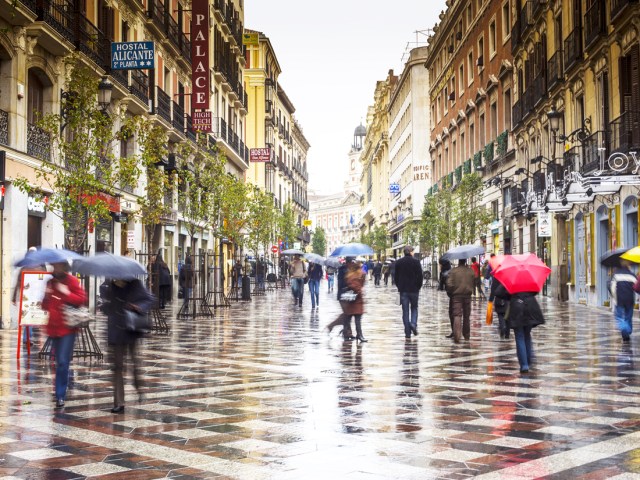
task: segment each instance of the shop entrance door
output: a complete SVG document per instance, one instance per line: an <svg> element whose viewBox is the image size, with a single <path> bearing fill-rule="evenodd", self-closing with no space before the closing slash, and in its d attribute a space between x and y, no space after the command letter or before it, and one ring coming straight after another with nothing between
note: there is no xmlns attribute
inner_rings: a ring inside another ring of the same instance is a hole
<svg viewBox="0 0 640 480"><path fill-rule="evenodd" d="M576 300L578 303L585 304L587 303L587 276L585 260L586 245L585 236L585 226L583 214L579 214L576 218L575 223L575 245L575 262L576 294Z"/></svg>

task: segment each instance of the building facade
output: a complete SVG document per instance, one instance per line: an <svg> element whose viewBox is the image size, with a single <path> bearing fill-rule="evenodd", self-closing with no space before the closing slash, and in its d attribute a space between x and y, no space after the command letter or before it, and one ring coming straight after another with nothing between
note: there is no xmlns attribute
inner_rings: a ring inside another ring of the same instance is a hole
<svg viewBox="0 0 640 480"><path fill-rule="evenodd" d="M392 93L389 105L389 137L390 185L398 185L398 194L390 192L389 215L387 227L392 242L393 256L397 258L402 256L402 249L408 241L416 242L408 234L408 227L416 225L420 220L426 194L431 184L431 164L429 152L430 105L426 94L429 90L429 71L424 67L427 51L427 47L419 47L411 50L408 59ZM420 253L418 245L414 245L416 253Z"/></svg>
<svg viewBox="0 0 640 480"><path fill-rule="evenodd" d="M3 229L0 240L2 256L1 312L3 326L9 326L9 297L14 284L12 264L31 246L63 247L64 243L64 227L62 221L50 212L43 212L42 204L52 192L39 182L34 170L40 164L55 158L50 139L37 125L39 115L59 112L67 78L64 58L73 53L78 54L88 66L96 72L96 80L105 75L112 84L109 112L124 117L139 115L151 119L166 132L169 155L159 167L171 172L176 166L177 146L183 142L196 142L190 103L192 67L190 33L191 11L176 0L165 2L154 0L135 1L69 0L44 2L5 2L0 9L0 148L6 153L4 176L0 179L4 188ZM216 0L209 5L208 52L211 82L208 96L214 127L209 139L227 158L226 171L242 179L248 166L248 150L244 143L246 124L247 98L244 91L243 73L245 61L242 40L244 11L242 0ZM90 226L85 248L87 252L107 251L119 254L147 254L143 219L136 216L139 196L144 195L145 184L143 179L138 186L118 189L114 196L108 195L113 218ZM167 194L164 200L172 205L171 213L157 226L153 250L162 249L173 274L177 276L178 268L190 248L191 241L174 194ZM111 70L111 41L155 41L154 69L142 70ZM196 253L229 253L228 245L221 249L212 232L204 229L195 234ZM41 198L31 198L13 185L16 178L24 178L34 187L41 189ZM135 137L121 144L117 156L126 157L139 153L140 149ZM117 119L113 128L118 129L120 125Z"/></svg>

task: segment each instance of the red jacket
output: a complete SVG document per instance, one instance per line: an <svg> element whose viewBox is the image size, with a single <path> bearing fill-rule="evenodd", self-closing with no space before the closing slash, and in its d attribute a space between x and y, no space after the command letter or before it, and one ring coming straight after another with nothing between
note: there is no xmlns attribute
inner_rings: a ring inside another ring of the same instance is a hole
<svg viewBox="0 0 640 480"><path fill-rule="evenodd" d="M476 262L471 264L471 268L474 272L475 277L478 278L480 277L480 265Z"/></svg>
<svg viewBox="0 0 640 480"><path fill-rule="evenodd" d="M84 304L86 300L86 294L76 277L69 274L61 280L57 280L53 278L49 280L42 303L43 310L47 311L49 315L49 319L46 330L49 337L61 337L75 332L75 329L70 329L65 325L62 310L63 305L68 304L76 306L80 306ZM64 295L56 288L59 283L67 286L69 290L69 295Z"/></svg>

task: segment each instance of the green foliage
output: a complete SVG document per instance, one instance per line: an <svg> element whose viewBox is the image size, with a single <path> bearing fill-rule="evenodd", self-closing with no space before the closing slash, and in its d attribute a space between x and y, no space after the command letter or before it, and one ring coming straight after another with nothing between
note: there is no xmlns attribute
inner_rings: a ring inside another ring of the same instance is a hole
<svg viewBox="0 0 640 480"><path fill-rule="evenodd" d="M474 169L482 166L482 151L479 151L475 153L473 159L473 163Z"/></svg>
<svg viewBox="0 0 640 480"><path fill-rule="evenodd" d="M488 165L494 160L494 142L492 141L487 144L484 149L483 155L485 160L485 164Z"/></svg>
<svg viewBox="0 0 640 480"><path fill-rule="evenodd" d="M249 193L249 200L247 221L246 226L247 236L246 240L250 249L257 253L260 247L268 244L274 239L274 235L276 228L278 211L275 208L273 195L263 191L255 186L251 186Z"/></svg>
<svg viewBox="0 0 640 480"><path fill-rule="evenodd" d="M122 186L136 184L140 171L138 163L130 158L121 158L116 154L120 140L128 138L134 131L134 121L117 112L102 112L97 103L99 77L82 63L74 54L66 59L66 68L70 73L65 86L66 95L61 99L61 111L65 113L47 113L38 118L36 124L50 140L51 158L46 158L34 168L36 179L35 185L23 177L16 179L13 184L26 193L37 195L43 188L53 192L46 208L63 220L65 231L65 248L77 251L83 250L87 236L89 219L96 221L109 218L110 214L107 200L98 194L105 193L112 195ZM120 120L121 130L115 131L115 120Z"/></svg>
<svg viewBox="0 0 640 480"><path fill-rule="evenodd" d="M484 233L492 219L491 211L481 204L483 186L482 177L475 173L470 175L465 176L458 187L456 194L457 194L456 218L458 225L458 244L471 244L478 240L481 234Z"/></svg>
<svg viewBox="0 0 640 480"><path fill-rule="evenodd" d="M376 225L370 233L369 241L370 239L370 245L380 259L386 250L391 244L390 237L387 229L385 225Z"/></svg>
<svg viewBox="0 0 640 480"><path fill-rule="evenodd" d="M277 211L276 233L278 237L290 243L290 245L297 240L301 233L301 227L297 224L293 207L292 202L287 202L283 207L282 211Z"/></svg>
<svg viewBox="0 0 640 480"><path fill-rule="evenodd" d="M232 175L226 175L222 178L223 186L223 194L221 200L221 210L223 217L222 234L232 240L239 245L245 241L242 232L246 229L249 218L249 198L250 186L243 181Z"/></svg>
<svg viewBox="0 0 640 480"><path fill-rule="evenodd" d="M321 227L317 227L313 233L312 240L312 249L313 253L320 255L326 255L326 250L327 246L325 230Z"/></svg>
<svg viewBox="0 0 640 480"><path fill-rule="evenodd" d="M426 197L419 229L419 237L426 250L442 249L446 249L456 236L456 224L451 221L455 216L454 213L455 207L454 198L450 189L443 188Z"/></svg>
<svg viewBox="0 0 640 480"><path fill-rule="evenodd" d="M508 130L506 130L497 136L496 143L496 156L499 158L503 157L507 153L508 143Z"/></svg>

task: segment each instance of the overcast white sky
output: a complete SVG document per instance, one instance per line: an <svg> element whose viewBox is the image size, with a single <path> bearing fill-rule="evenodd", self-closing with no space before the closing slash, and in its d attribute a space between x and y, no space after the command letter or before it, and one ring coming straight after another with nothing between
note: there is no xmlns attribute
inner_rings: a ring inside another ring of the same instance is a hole
<svg viewBox="0 0 640 480"><path fill-rule="evenodd" d="M352 142L354 129L361 121L365 124L367 107L372 104L376 81L386 78L388 70L393 68L397 75L402 71L402 58L408 43L417 41L415 32L432 28L445 6L444 0L245 0L245 27L263 32L271 41L283 72L278 79L296 108L296 115L311 146L308 158L309 189L324 193L340 192L347 173L347 154ZM426 41L425 35L418 35L420 42Z"/></svg>

